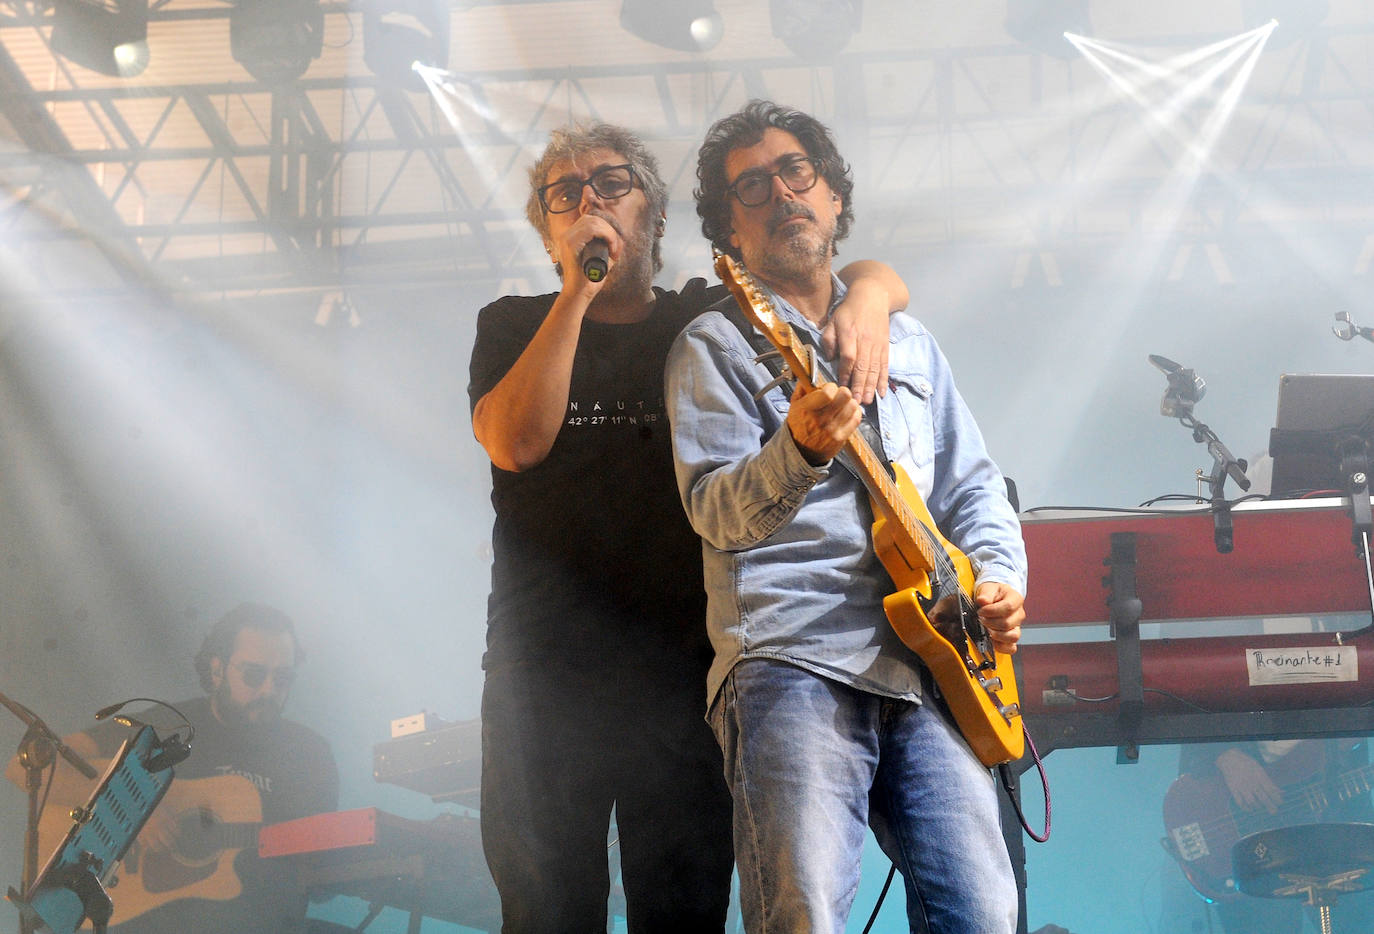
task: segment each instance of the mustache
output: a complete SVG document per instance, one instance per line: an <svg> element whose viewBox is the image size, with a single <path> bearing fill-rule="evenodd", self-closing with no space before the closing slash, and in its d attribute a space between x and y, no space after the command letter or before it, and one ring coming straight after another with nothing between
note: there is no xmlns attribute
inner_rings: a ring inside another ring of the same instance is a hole
<svg viewBox="0 0 1374 934"><path fill-rule="evenodd" d="M626 236L624 230L616 218L609 214L597 209L592 209L587 213L602 219L613 228L618 236L623 240Z"/></svg>
<svg viewBox="0 0 1374 934"><path fill-rule="evenodd" d="M800 216L812 221L816 220L815 213L804 203L797 201L786 201L778 204L774 209L768 221L768 227L770 234L775 232L784 223L794 217Z"/></svg>

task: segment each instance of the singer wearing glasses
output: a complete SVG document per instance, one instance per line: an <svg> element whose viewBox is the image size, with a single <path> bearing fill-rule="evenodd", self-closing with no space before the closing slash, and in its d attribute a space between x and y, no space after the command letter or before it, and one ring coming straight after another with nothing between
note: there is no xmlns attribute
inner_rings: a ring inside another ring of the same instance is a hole
<svg viewBox="0 0 1374 934"><path fill-rule="evenodd" d="M630 932L721 931L726 919L732 867L730 802L718 750L704 721L703 679L712 654L706 635L700 544L683 517L674 484L662 384L666 350L682 327L724 291L695 278L679 292L656 288L669 196L654 157L638 138L618 126L560 129L531 170L527 212L561 280L556 294L503 297L480 311L468 383L475 436L491 458L495 520L483 703L482 829L485 854L501 897L504 934L606 930L612 859L619 863ZM886 266L856 263L853 301L840 308L832 335L855 393L871 397L885 380L888 312L905 304L906 288Z"/></svg>
<svg viewBox="0 0 1374 934"><path fill-rule="evenodd" d="M254 839L257 826L337 809L338 774L331 750L319 733L281 716L303 657L291 619L279 611L261 604L242 603L212 626L194 660L203 695L172 705L194 728L190 757L175 766L175 780L134 843L110 892L114 907L110 934L290 934L305 931L306 896L279 867L258 859ZM85 803L92 785L60 759L42 824L56 834L40 841L41 852L51 852L68 826L67 809ZM109 718L64 742L101 771L131 730ZM172 711L159 707L130 715L133 720L154 726L162 737L185 724ZM25 774L17 761L12 761L5 775L21 785Z"/></svg>

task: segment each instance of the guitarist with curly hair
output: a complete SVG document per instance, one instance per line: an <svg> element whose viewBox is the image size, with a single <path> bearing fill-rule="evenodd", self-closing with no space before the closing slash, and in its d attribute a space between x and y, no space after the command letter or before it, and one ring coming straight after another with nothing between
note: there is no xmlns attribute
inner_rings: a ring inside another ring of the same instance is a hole
<svg viewBox="0 0 1374 934"><path fill-rule="evenodd" d="M931 335L904 313L893 316L886 392L877 402L879 447L856 441L864 411L858 399L820 370L819 335L845 288L831 273L832 258L852 219L852 181L827 129L811 116L757 100L712 127L699 154L697 203L704 231L717 249L748 270L736 279L732 263L718 263L738 296L700 316L678 337L668 357L667 396L679 491L690 521L702 539L713 664L708 676L709 711L734 799L734 839L746 930L842 931L855 894L866 825L904 876L910 929L943 934L1009 934L1016 929L1018 895L1003 836L989 763L1016 756L1023 738L1016 703L990 697L1013 686L1007 658L1019 639L1027 568L1019 524L1005 485ZM788 393L758 357L755 332L780 350L798 387ZM955 698L973 696L960 718ZM955 658L948 682L938 669ZM928 657L912 645L935 646Z"/></svg>

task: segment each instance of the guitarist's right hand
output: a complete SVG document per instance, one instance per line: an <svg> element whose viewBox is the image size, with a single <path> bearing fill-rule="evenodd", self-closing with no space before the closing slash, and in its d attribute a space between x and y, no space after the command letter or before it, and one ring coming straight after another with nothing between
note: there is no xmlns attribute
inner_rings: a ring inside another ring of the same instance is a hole
<svg viewBox="0 0 1374 934"><path fill-rule="evenodd" d="M160 804L153 812L139 833L137 839L138 843L152 852L162 854L174 852L177 848L177 823L166 806Z"/></svg>
<svg viewBox="0 0 1374 934"><path fill-rule="evenodd" d="M1283 793L1260 763L1240 749L1230 748L1216 757L1216 765L1233 799L1240 808L1249 811L1264 810L1272 814L1276 813L1283 800Z"/></svg>
<svg viewBox="0 0 1374 934"><path fill-rule="evenodd" d="M812 466L820 467L838 454L862 420L863 409L849 389L834 383L826 383L807 392L799 382L793 393L786 421L788 429L800 452Z"/></svg>

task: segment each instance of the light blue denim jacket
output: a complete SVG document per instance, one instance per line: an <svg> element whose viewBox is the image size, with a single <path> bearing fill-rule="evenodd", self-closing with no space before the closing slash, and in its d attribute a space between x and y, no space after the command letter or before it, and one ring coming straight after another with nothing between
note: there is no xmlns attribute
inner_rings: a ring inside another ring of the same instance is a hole
<svg viewBox="0 0 1374 934"><path fill-rule="evenodd" d="M872 506L859 481L836 461L816 469L805 461L784 424L790 397L775 386L758 402L752 397L771 377L735 325L718 311L708 310L680 333L668 355L666 389L678 484L690 523L702 537L709 632L716 655L708 676L708 705L734 664L746 658L779 658L865 691L913 700L921 695L921 665L887 625L882 600L894 587L871 545ZM979 428L955 387L947 362L932 336L913 317L898 313L891 318L890 391L879 402L885 452L907 470L944 534L975 561L978 582L999 581L1026 593L1026 559L1017 518L1005 495L1005 480L987 454ZM815 327L777 296L772 296L778 312L819 339ZM844 285L835 279L835 302L844 295Z"/></svg>

